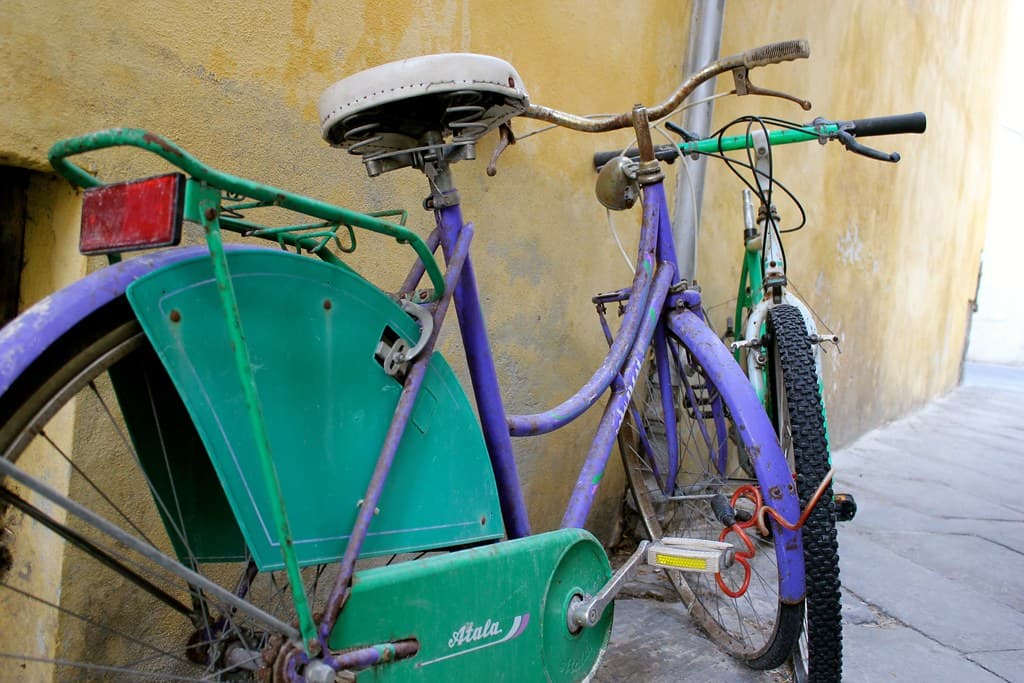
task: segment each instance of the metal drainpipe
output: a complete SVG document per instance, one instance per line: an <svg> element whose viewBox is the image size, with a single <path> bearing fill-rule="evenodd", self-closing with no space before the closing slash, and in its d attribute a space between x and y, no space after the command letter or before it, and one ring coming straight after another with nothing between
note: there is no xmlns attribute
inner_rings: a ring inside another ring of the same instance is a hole
<svg viewBox="0 0 1024 683"><path fill-rule="evenodd" d="M691 281L696 277L697 235L706 166L706 159L702 157L697 160L682 160L677 177L673 217L673 236L680 268L679 277ZM693 0L691 11L689 40L683 72L684 78L719 57L724 15L725 0ZM709 102L688 109L684 112L682 126L702 138L710 132L713 103ZM690 97L691 102L714 95L716 79L712 79L699 87Z"/></svg>

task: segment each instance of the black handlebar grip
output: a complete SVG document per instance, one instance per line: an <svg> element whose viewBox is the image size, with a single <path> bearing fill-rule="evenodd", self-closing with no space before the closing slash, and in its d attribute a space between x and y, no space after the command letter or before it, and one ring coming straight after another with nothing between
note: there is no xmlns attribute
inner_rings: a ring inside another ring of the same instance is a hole
<svg viewBox="0 0 1024 683"><path fill-rule="evenodd" d="M595 170L597 170L604 166L610 160L622 154L622 150L618 150L616 151L612 151L598 152L594 154L593 159ZM635 148L628 150L627 155L630 151L634 154L639 154Z"/></svg>
<svg viewBox="0 0 1024 683"><path fill-rule="evenodd" d="M850 122L849 132L858 137L877 136L910 133L924 133L926 129L926 116L922 111L909 114L885 116L854 120Z"/></svg>
<svg viewBox="0 0 1024 683"><path fill-rule="evenodd" d="M681 154L675 146L667 144L655 145L655 155L656 159L670 163ZM593 161L595 170L600 170L607 162L616 157L622 155L622 150L612 151L598 152L594 154ZM638 159L639 153L635 146L626 150L626 155L634 160Z"/></svg>
<svg viewBox="0 0 1024 683"><path fill-rule="evenodd" d="M810 53L809 42L803 39L778 42L745 51L742 56L744 65L748 68L752 68L781 62L809 57Z"/></svg>

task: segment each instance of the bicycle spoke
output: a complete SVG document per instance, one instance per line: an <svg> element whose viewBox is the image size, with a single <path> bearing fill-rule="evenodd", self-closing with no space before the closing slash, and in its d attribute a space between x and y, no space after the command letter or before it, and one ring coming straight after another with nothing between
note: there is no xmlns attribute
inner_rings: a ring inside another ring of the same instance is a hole
<svg viewBox="0 0 1024 683"><path fill-rule="evenodd" d="M148 543L152 545L152 541L145 534L122 509L113 502L107 493L100 488L66 453L47 433L44 429L40 435L61 457L76 473L80 475L93 490L138 534Z"/></svg>
<svg viewBox="0 0 1024 683"><path fill-rule="evenodd" d="M95 620L11 585L7 582L2 582L0 586L25 598L55 610L87 624L91 627L97 628L147 649L152 650L158 654L178 661L184 664L189 664L188 660L180 658L177 654L160 649L142 640Z"/></svg>
<svg viewBox="0 0 1024 683"><path fill-rule="evenodd" d="M130 439L114 416L106 401L101 395L94 382L90 382L89 385L122 443L130 454L139 471L142 475L149 490L163 515L163 519L171 526L176 536L187 549L189 540L181 527L174 523L174 519L164 501L148 476L139 456ZM194 556L189 549L190 559L194 560ZM160 439L163 448L162 433Z"/></svg>
<svg viewBox="0 0 1024 683"><path fill-rule="evenodd" d="M642 514L654 514L662 535L719 540L723 526L711 509L711 500L719 495L730 499L742 485L759 486L755 474L746 468L741 444L724 396L709 382L700 366L670 342L679 387L674 387L678 425L666 426L661 419L661 399L652 368L648 367L646 388L643 392L641 415L646 421L636 432L645 431L652 443L643 445L638 439L626 439L627 470L633 495L648 502L636 505ZM719 587L713 574L675 573L673 581L694 617L724 646L746 659L765 654L775 641L780 612L776 550L772 540L750 531L756 552L750 563L749 582L740 563L722 572L723 581L735 591L746 585L745 591L737 598L729 598ZM679 470L675 488L668 492L652 476L667 460L664 429L676 428L679 455ZM776 663L784 645L765 655ZM744 549L733 534L724 539ZM791 627L787 625L786 638L790 638Z"/></svg>
<svg viewBox="0 0 1024 683"><path fill-rule="evenodd" d="M104 665L59 659L0 652L0 658L11 659L16 661L48 664L79 669L85 671L125 674L130 674L135 677L140 677L153 680L194 682L208 680L203 678L188 677L170 674L165 672L149 672L109 665Z"/></svg>

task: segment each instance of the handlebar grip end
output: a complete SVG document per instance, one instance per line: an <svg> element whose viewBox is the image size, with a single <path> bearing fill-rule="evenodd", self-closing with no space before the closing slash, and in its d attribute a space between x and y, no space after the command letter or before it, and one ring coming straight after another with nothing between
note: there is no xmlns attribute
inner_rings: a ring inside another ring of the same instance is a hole
<svg viewBox="0 0 1024 683"><path fill-rule="evenodd" d="M751 49L743 53L743 62L747 69L791 60L806 58L810 56L809 42L805 39L782 41Z"/></svg>
<svg viewBox="0 0 1024 683"><path fill-rule="evenodd" d="M598 152L593 155L593 163L595 171L600 171L605 164L612 159L622 154L622 150L612 151Z"/></svg>

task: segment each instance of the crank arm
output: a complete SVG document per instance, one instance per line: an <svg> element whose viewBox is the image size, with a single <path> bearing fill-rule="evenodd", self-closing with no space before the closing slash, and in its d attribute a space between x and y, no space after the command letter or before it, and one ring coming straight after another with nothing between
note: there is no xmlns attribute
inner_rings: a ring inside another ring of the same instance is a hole
<svg viewBox="0 0 1024 683"><path fill-rule="evenodd" d="M614 599L644 559L649 545L649 541L641 541L636 550L599 591L595 596L575 596L568 607L567 622L570 632L577 633L584 628L589 628L598 624L606 608Z"/></svg>
<svg viewBox="0 0 1024 683"><path fill-rule="evenodd" d="M601 619L605 609L614 599L641 563L670 570L706 573L718 573L732 565L735 560L735 552L731 544L701 539L677 538L667 537L653 543L643 540L636 550L595 595L576 595L570 603L567 614L567 624L571 632L576 633L582 629L596 626Z"/></svg>

